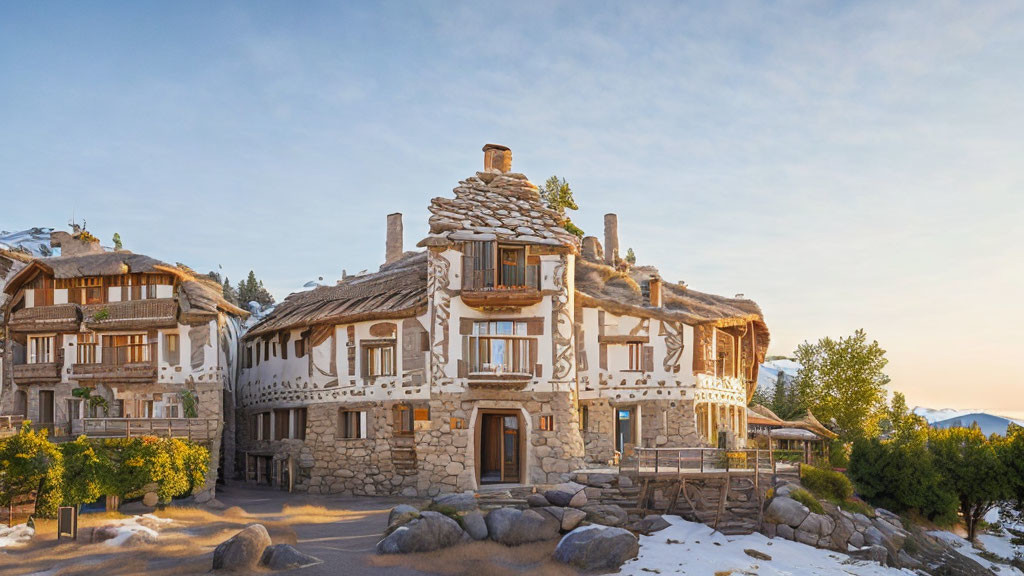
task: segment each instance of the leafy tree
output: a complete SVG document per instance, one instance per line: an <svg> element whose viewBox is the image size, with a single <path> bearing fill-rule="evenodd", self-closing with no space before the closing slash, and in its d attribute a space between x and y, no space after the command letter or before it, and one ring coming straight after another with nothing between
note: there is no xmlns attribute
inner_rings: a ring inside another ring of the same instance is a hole
<svg viewBox="0 0 1024 576"><path fill-rule="evenodd" d="M117 232L113 236L112 241L114 245L114 249L118 251L122 250L123 247L121 238Z"/></svg>
<svg viewBox="0 0 1024 576"><path fill-rule="evenodd" d="M46 430L33 431L30 422L26 421L19 433L0 442L0 506L9 506L14 498L36 492L36 514L42 516L53 516L62 500L63 460L60 450L50 441Z"/></svg>
<svg viewBox="0 0 1024 576"><path fill-rule="evenodd" d="M999 445L998 452L1008 472L1008 478L1010 482L1011 495L1016 502L1016 508L1024 513L1024 427L1011 423L1008 428L1006 438L998 441Z"/></svg>
<svg viewBox="0 0 1024 576"><path fill-rule="evenodd" d="M627 249L627 253L625 257L625 261L631 265L635 265L636 261L636 256L634 251L631 247Z"/></svg>
<svg viewBox="0 0 1024 576"><path fill-rule="evenodd" d="M238 290L238 302L243 306L247 306L249 302L256 302L263 306L268 306L274 303L274 298L264 287L262 281L258 281L253 271L250 271L246 280L239 283Z"/></svg>
<svg viewBox="0 0 1024 576"><path fill-rule="evenodd" d="M63 486L63 505L76 506L94 501L103 495L101 480L102 476L102 462L93 444L85 436L81 436L74 441L65 443L61 447L64 465Z"/></svg>
<svg viewBox="0 0 1024 576"><path fill-rule="evenodd" d="M875 435L879 422L885 410L885 387L891 379L882 372L887 363L885 352L875 340L868 344L866 333L858 329L852 336L836 340L826 337L813 344L805 342L796 349L795 357L802 367L798 373L795 384L801 401L823 422L830 423L844 441L851 441L859 437Z"/></svg>
<svg viewBox="0 0 1024 576"><path fill-rule="evenodd" d="M935 467L942 476L941 485L956 496L961 514L967 526L969 540L973 541L976 537L978 524L988 512L1003 500L1013 496L1013 482L1008 478L1009 473L997 450L1003 447L998 443L989 441L975 424L970 428L935 429L929 432L928 447L934 458Z"/></svg>
<svg viewBox="0 0 1024 576"><path fill-rule="evenodd" d="M928 426L926 420L910 411L906 402L905 395L900 392L894 392L891 404L881 425L888 434L890 439L897 444L902 445L913 443L924 443L927 439L927 432Z"/></svg>
<svg viewBox="0 0 1024 576"><path fill-rule="evenodd" d="M565 218L564 228L571 233L579 237L583 236L584 232L572 223L570 218L566 217L566 210L579 210L578 206L574 198L569 183L563 178L554 175L545 182L544 186L540 191L541 198L549 208L557 212Z"/></svg>

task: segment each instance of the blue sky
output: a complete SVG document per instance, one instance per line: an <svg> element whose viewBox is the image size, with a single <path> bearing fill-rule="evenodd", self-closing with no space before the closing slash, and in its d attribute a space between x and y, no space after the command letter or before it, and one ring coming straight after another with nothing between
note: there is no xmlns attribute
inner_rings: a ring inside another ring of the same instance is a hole
<svg viewBox="0 0 1024 576"><path fill-rule="evenodd" d="M427 203L481 167L483 143L504 143L514 151L514 168L539 183L554 173L570 180L582 209L573 219L587 232L600 234L603 213L619 213L621 241L670 279L683 279L696 289L756 298L773 332L772 353L787 354L802 340L845 335L862 326L889 351L892 383L914 402L937 407L982 407L1024 416L1019 360L1024 343L1024 231L1024 8L1017 2L823 3L468 3L175 3L25 2L0 5L0 229L64 225L74 213L105 241L118 231L127 248L204 270L219 268L236 282L252 267L279 298L310 279L375 268L383 259L385 214L401 210L410 247L426 233Z"/></svg>

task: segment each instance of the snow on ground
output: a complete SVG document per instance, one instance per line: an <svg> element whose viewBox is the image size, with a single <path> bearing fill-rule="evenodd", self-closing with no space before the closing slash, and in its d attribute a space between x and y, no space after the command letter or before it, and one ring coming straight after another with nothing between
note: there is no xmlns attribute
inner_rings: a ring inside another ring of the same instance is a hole
<svg viewBox="0 0 1024 576"><path fill-rule="evenodd" d="M976 561L983 566L1001 575L1024 576L1024 571L1004 563L998 563L988 560L982 556L981 551L964 538L947 531L930 531L929 534L950 544L961 554ZM978 535L979 542L990 552L1008 560L1013 556L1006 556L999 551L1005 551L1005 546L1011 546L1009 536L996 536L988 534Z"/></svg>
<svg viewBox="0 0 1024 576"><path fill-rule="evenodd" d="M110 546L119 546L123 545L136 534L141 534L145 537L149 537L153 539L158 538L158 532L150 526L156 526L172 522L171 519L160 518L151 514L144 514L112 522L111 525L116 526L117 536L111 539L105 540L104 544Z"/></svg>
<svg viewBox="0 0 1024 576"><path fill-rule="evenodd" d="M13 527L9 527L5 525L0 525L0 549L11 546L27 542L34 536L35 530L25 524L20 524Z"/></svg>
<svg viewBox="0 0 1024 576"><path fill-rule="evenodd" d="M820 576L910 576L916 574L911 571L884 567L876 563L852 560L848 556L782 539L770 539L763 535L725 536L702 524L689 522L677 517L664 516L671 526L650 536L640 537L639 557L623 566L621 574L640 576L649 576L653 573L667 574L684 574L694 576L711 576L718 572L763 576L815 575ZM746 554L746 548L772 556L770 561L759 560Z"/></svg>

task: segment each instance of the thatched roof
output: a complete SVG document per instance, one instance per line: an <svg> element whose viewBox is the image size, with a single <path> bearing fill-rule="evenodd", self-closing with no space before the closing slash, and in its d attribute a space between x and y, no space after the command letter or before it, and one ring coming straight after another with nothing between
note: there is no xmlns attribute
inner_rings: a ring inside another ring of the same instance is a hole
<svg viewBox="0 0 1024 576"><path fill-rule="evenodd" d="M177 278L179 282L179 300L185 313L200 314L214 314L219 311L241 316L249 313L224 300L221 285L210 279L198 275L186 266L169 264L147 256L124 251L102 252L72 256L33 259L30 264L16 274L4 288L5 292L13 295L25 281L30 280L36 271L41 271L58 279L98 276L114 276L139 273L168 274Z"/></svg>
<svg viewBox="0 0 1024 576"><path fill-rule="evenodd" d="M427 308L427 252L409 254L400 260L383 266L379 272L348 278L335 286L319 287L309 291L296 293L289 296L247 332L246 339L279 331L318 325L329 325L376 319L404 318L421 314Z"/></svg>
<svg viewBox="0 0 1024 576"><path fill-rule="evenodd" d="M503 241L566 247L574 251L579 250L579 239L564 229L564 217L557 212L548 208L541 200L538 188L521 173L479 172L460 182L454 190L455 198L434 198L430 205L430 234L417 245L424 247L432 246L439 247L462 241Z"/></svg>
<svg viewBox="0 0 1024 576"><path fill-rule="evenodd" d="M708 324L725 327L753 322L763 332L764 344L767 345L768 334L759 306L751 300L725 297L696 291L683 286L662 282L662 307L651 307L646 303L641 290L641 284L653 278L661 279L657 269L651 266L633 267L623 271L602 263L579 258L576 262L575 277L577 296L584 305L602 307L611 312L680 321L691 325Z"/></svg>

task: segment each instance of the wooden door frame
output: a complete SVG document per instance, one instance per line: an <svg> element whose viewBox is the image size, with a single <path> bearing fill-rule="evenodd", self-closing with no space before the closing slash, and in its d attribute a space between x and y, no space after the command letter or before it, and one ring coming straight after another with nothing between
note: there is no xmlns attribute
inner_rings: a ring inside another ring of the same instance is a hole
<svg viewBox="0 0 1024 576"><path fill-rule="evenodd" d="M514 408L503 409L482 408L477 410L474 428L474 451L475 479L478 488L483 485L481 480L482 472L482 433L484 425L485 415L516 416L519 424L517 449L518 453L519 471L518 479L515 483L522 484L525 475L526 461L526 424L524 415L522 410ZM502 446L505 438L501 438Z"/></svg>

